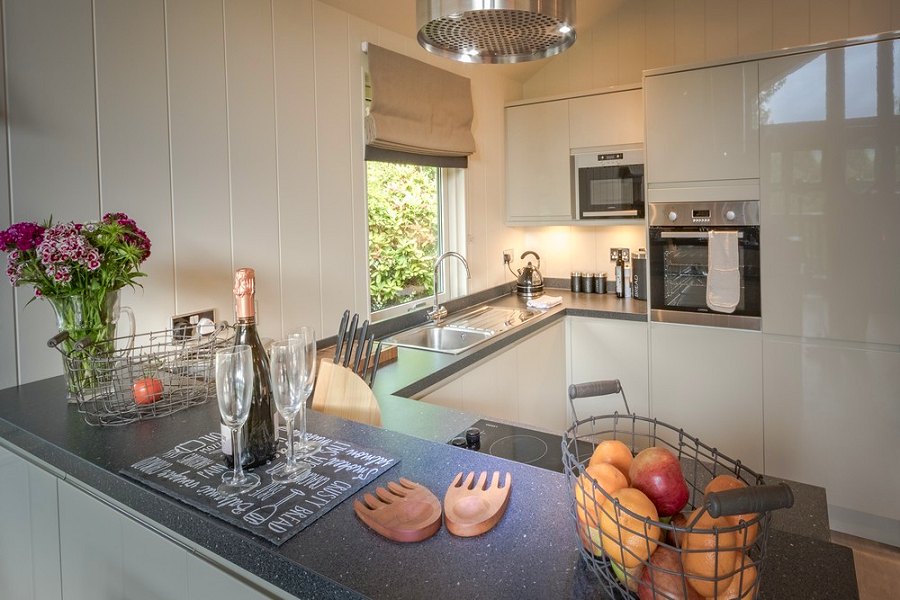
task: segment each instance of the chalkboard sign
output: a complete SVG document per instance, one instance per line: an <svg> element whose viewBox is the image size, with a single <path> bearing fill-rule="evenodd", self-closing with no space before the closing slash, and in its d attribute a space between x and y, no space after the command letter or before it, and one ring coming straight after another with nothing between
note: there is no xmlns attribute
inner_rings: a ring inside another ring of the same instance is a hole
<svg viewBox="0 0 900 600"><path fill-rule="evenodd" d="M174 498L257 535L279 546L396 464L398 460L345 441L309 434L309 439L320 442L323 448L302 460L313 464L312 472L293 483L281 484L272 481L272 474L280 471L285 461L283 456L265 466L254 469L261 479L261 484L251 491L228 497L216 492L223 474L231 470L224 464L221 452L221 436L219 432L211 432L179 444L167 451L145 458L123 469L122 473Z"/></svg>

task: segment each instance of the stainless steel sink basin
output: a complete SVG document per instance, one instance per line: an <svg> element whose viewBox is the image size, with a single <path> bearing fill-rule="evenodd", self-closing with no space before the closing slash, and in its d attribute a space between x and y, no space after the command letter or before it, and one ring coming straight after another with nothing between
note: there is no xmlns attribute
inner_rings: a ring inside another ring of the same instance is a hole
<svg viewBox="0 0 900 600"><path fill-rule="evenodd" d="M397 335L387 339L386 342L400 346L429 350L454 354L461 352L493 336L493 333L485 331L472 331L444 326L437 326L433 325L422 326Z"/></svg>
<svg viewBox="0 0 900 600"><path fill-rule="evenodd" d="M525 322L540 313L528 310L520 310L487 306L454 317L440 325L431 323L408 330L385 339L386 343L412 348L451 354L458 354L484 341Z"/></svg>

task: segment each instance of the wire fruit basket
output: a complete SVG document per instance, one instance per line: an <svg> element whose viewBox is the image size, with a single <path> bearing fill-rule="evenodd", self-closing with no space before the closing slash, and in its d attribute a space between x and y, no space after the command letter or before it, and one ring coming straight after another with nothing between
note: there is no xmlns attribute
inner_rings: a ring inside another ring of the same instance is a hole
<svg viewBox="0 0 900 600"><path fill-rule="evenodd" d="M215 351L229 344L232 330L225 321L217 324L211 334L197 338L184 338L171 329L115 338L101 342L79 341L66 350L61 343L68 338L64 331L48 341L48 346L55 348L62 354L65 370L70 383L74 382L73 396L86 422L93 426L114 426L166 416L189 407L205 403L210 396L215 394Z"/></svg>
<svg viewBox="0 0 900 600"><path fill-rule="evenodd" d="M625 400L626 415L619 412L577 420L573 399L619 392L625 396L617 379L570 386L569 395L575 421L563 436L563 461L571 499L570 506L583 560L608 594L615 598L661 599L758 598L772 511L793 505L793 494L787 484L767 485L763 476L678 428L657 420L632 414ZM687 488L687 502L671 516L662 516L646 494L631 487L630 479L621 489L603 474L610 469L589 467L596 449L605 440L620 440L634 456L646 448L663 448L675 456Z"/></svg>

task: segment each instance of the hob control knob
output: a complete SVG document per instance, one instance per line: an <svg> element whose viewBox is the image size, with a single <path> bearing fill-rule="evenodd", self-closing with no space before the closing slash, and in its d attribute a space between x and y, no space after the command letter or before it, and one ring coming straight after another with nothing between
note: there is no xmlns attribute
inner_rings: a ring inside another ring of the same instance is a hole
<svg viewBox="0 0 900 600"><path fill-rule="evenodd" d="M725 215L726 220L731 221L735 220L735 212L731 210L728 210Z"/></svg>
<svg viewBox="0 0 900 600"><path fill-rule="evenodd" d="M670 211L668 214L668 219L673 222L677 220L677 213L674 211Z"/></svg>

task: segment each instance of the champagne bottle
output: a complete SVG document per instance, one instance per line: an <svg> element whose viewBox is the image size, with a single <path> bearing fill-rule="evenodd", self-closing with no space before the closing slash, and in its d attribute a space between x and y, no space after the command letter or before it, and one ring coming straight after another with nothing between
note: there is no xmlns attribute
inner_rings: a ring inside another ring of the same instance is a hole
<svg viewBox="0 0 900 600"><path fill-rule="evenodd" d="M242 464L246 469L261 465L275 457L277 440L273 414L274 407L268 360L257 331L255 303L255 271L250 268L241 268L235 272L233 293L235 304L235 345L244 344L249 346L251 350L254 375L254 381L251 404L247 421L241 430L241 456ZM233 453L230 442L230 436L223 436L222 448L226 463L233 467Z"/></svg>

